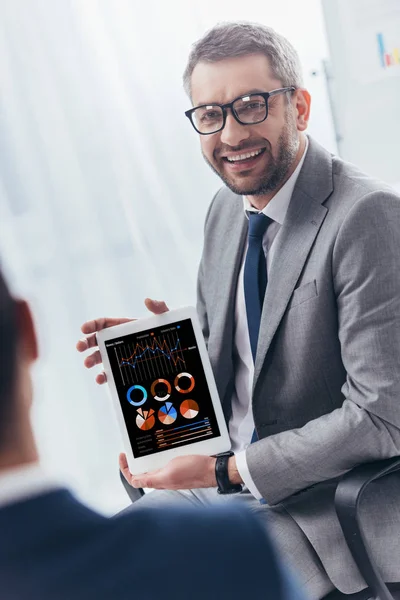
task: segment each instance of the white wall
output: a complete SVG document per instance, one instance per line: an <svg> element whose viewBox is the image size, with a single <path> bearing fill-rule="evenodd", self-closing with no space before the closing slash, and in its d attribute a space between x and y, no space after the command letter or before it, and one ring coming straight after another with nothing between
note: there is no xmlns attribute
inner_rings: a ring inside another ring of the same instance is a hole
<svg viewBox="0 0 400 600"><path fill-rule="evenodd" d="M327 53L320 6L317 0L269 2L161 0L157 1L109 0L96 1L2 0L0 6L0 255L15 290L27 295L35 308L43 358L35 373L36 391L34 422L43 464L94 506L110 514L129 503L118 479L117 458L121 445L115 419L106 391L95 385L93 373L84 370L75 346L83 320L104 315L142 315L144 296L163 298L172 306L194 303L196 270L201 251L203 219L210 199L220 183L200 158L198 139L182 112L190 106L180 84L190 44L218 20L250 19L274 26L295 44L305 67L305 81L314 98L310 133L331 150L336 150L323 77L310 75L315 70L321 74L321 62Z"/></svg>

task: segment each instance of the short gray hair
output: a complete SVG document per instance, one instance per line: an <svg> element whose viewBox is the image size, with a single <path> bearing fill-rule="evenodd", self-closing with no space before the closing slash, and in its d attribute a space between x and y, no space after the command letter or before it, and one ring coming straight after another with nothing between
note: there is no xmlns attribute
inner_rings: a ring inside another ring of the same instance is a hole
<svg viewBox="0 0 400 600"><path fill-rule="evenodd" d="M200 62L217 62L227 58L255 54L263 54L268 58L273 76L281 81L283 87L291 86L302 87L303 83L301 66L297 52L287 39L269 27L255 23L241 21L239 22L226 22L218 23L193 45L183 77L183 84L186 92L191 98L191 76L196 65Z"/></svg>

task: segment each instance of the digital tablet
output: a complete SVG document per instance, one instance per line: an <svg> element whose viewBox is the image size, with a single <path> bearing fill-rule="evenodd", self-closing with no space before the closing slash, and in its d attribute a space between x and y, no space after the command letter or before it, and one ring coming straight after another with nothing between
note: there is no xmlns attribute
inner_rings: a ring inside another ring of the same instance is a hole
<svg viewBox="0 0 400 600"><path fill-rule="evenodd" d="M97 339L110 391L116 410L130 470L134 474L150 471L163 466L171 459L180 455L195 454L212 455L230 450L231 444L201 328L195 308L185 307L105 329L97 333Z"/></svg>

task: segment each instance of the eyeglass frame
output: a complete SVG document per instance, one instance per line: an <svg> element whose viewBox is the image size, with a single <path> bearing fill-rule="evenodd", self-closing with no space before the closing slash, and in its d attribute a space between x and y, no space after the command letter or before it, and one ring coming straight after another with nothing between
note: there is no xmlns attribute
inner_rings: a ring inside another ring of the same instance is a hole
<svg viewBox="0 0 400 600"><path fill-rule="evenodd" d="M211 103L200 105L188 110L184 113L191 123L196 132L202 135L212 135L224 129L227 117L227 109L229 108L233 116L238 123L242 125L253 125L258 124L266 120L268 116L269 110L268 102L269 98L279 94L296 91L296 87L292 86L272 90L269 92L255 92L247 94L242 94L230 102L225 104ZM261 120L249 123L245 123L241 121L234 110L233 105L236 101L246 97L250 97L252 96L260 96L264 98L266 105L266 116ZM223 119L222 126L217 130L210 132L200 132L195 125L192 116L197 109L202 108L207 106L219 107L222 109Z"/></svg>

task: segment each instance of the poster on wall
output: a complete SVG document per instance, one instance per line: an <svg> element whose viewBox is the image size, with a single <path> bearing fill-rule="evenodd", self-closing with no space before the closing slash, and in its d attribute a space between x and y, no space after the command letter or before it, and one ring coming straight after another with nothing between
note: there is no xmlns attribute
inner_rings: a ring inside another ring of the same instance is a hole
<svg viewBox="0 0 400 600"><path fill-rule="evenodd" d="M388 78L400 77L400 0L341 0L339 7L341 15L342 24L346 31L347 52L352 78L361 84L377 83Z"/></svg>

